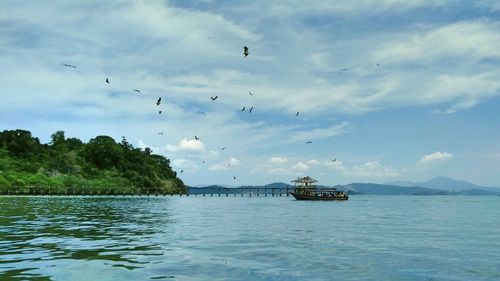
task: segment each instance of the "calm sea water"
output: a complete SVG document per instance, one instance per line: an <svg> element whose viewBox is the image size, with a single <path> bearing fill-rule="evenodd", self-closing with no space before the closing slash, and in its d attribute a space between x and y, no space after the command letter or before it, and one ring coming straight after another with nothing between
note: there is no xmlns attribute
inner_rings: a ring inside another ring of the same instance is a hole
<svg viewBox="0 0 500 281"><path fill-rule="evenodd" d="M0 280L267 280L500 280L500 197L472 196L352 196L348 202L300 202L288 197L190 197L0 197Z"/></svg>

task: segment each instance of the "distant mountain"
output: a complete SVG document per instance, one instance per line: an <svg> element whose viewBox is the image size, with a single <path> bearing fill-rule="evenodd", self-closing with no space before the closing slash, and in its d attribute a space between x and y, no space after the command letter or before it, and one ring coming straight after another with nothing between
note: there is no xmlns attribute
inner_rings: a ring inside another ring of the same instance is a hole
<svg viewBox="0 0 500 281"><path fill-rule="evenodd" d="M479 190L494 192L500 192L500 188L478 186L468 182L462 180L458 180L451 178L442 176L438 176L425 182L412 182L408 181L392 182L386 184L408 187L416 187L414 186L451 191Z"/></svg>
<svg viewBox="0 0 500 281"><path fill-rule="evenodd" d="M438 177L422 183L410 182L399 182L391 184L357 183L352 183L344 186L338 185L333 187L338 189L345 190L350 194L367 195L500 195L500 189L487 187L480 187L464 181L460 181L444 177ZM253 193L257 192L262 193L285 193L284 189L293 190L294 186L281 182L277 182L266 185L231 187L219 185L214 185L195 187L189 187L189 193L223 194L226 193L231 194L235 193L240 194ZM317 188L330 188L332 187L320 185Z"/></svg>
<svg viewBox="0 0 500 281"><path fill-rule="evenodd" d="M438 190L429 188L412 186L414 187L404 187L400 186L379 184L367 183L352 183L343 187L347 190L349 194L355 194L378 195L448 195L448 192L442 190Z"/></svg>

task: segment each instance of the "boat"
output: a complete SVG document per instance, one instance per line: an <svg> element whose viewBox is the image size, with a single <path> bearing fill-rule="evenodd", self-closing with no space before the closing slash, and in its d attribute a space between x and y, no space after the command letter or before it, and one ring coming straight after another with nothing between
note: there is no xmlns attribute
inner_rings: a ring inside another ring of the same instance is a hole
<svg viewBox="0 0 500 281"><path fill-rule="evenodd" d="M289 193L297 200L320 200L324 201L343 200L348 200L349 196L345 191L334 188L318 188L315 184L317 181L308 176L301 178L300 177L293 181L294 185L294 192Z"/></svg>

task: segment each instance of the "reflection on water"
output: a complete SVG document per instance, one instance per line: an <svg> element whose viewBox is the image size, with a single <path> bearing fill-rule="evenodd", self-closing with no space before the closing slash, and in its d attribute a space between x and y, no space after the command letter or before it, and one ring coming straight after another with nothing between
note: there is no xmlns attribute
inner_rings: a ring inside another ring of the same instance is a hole
<svg viewBox="0 0 500 281"><path fill-rule="evenodd" d="M165 202L149 198L49 197L2 197L0 201L0 280L23 276L27 278L44 277L38 280L50 279L44 273L57 266L65 266L76 267L70 263L90 262L103 269L111 267L119 267L131 270L144 267L150 256L160 256L169 250L167 243L160 243L154 237L160 233L168 233L169 215L168 206ZM163 204L161 208L154 208L159 203Z"/></svg>
<svg viewBox="0 0 500 281"><path fill-rule="evenodd" d="M500 280L500 214L498 197L454 197L354 196L349 202L299 202L287 197L280 198L172 197L0 197L0 280L287 280Z"/></svg>

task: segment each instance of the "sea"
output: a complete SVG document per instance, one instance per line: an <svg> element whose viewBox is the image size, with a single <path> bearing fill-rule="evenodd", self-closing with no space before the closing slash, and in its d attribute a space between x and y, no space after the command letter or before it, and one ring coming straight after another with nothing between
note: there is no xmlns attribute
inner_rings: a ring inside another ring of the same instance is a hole
<svg viewBox="0 0 500 281"><path fill-rule="evenodd" d="M215 196L170 196L76 197L8 196L0 197L0 280L267 280L448 280L459 281L500 280L500 196L381 196L351 195L348 201L295 201L293 197Z"/></svg>

